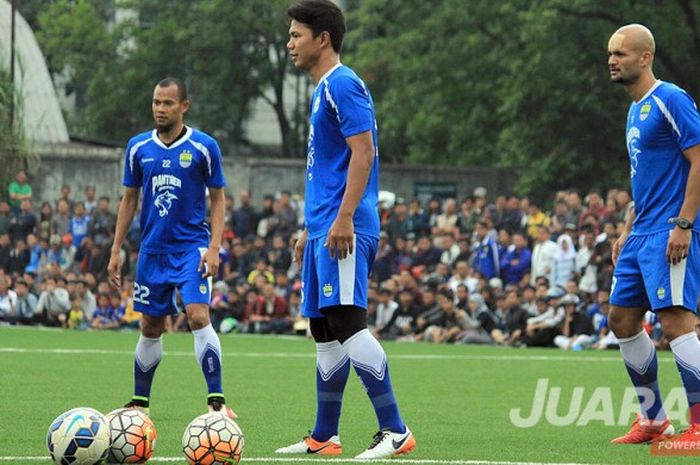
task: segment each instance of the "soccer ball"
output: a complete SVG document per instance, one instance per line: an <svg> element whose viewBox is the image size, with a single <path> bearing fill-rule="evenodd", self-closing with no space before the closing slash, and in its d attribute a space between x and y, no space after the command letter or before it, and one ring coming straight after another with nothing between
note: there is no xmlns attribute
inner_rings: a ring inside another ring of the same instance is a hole
<svg viewBox="0 0 700 465"><path fill-rule="evenodd" d="M183 452L190 465L236 465L240 460L244 445L244 439L242 431L234 421L220 412L214 412L201 415L196 418L186 427L182 439Z"/></svg>
<svg viewBox="0 0 700 465"><path fill-rule="evenodd" d="M147 415L137 409L121 408L110 412L106 416L110 432L110 446L107 461L111 463L144 463L151 458L154 449L157 436L157 432L153 423Z"/></svg>
<svg viewBox="0 0 700 465"><path fill-rule="evenodd" d="M53 461L59 465L95 465L106 459L109 449L109 429L104 415L94 409L81 407L68 411L58 416L49 427L47 437L47 447Z"/></svg>

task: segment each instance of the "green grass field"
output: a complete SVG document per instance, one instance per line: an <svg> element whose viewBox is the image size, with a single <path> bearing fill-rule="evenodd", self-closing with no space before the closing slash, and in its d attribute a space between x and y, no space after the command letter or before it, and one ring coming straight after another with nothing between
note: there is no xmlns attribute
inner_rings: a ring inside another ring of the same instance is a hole
<svg viewBox="0 0 700 465"><path fill-rule="evenodd" d="M583 388L582 407L594 402L594 389L601 386L610 388L612 403L602 400L597 406L602 416L611 408L617 420L628 380L617 351L567 353L557 350L385 343L396 393L405 420L414 432L418 443L415 453L392 462L419 464L464 464L567 463L604 464L689 463L692 457L651 457L649 446L612 446L608 439L624 432L627 427L594 419L585 426L555 426L544 419L530 428L516 427L510 419L511 409L520 408L524 417L530 414L538 379L547 379L549 385L562 388L558 413L565 416L575 387ZM26 328L0 328L0 464L50 463L45 446L46 430L53 417L75 406L90 406L105 413L124 404L131 397L133 353L138 334L131 332L72 332ZM247 442L243 462L270 463L307 463L332 462L317 457L292 460L275 458L274 449L300 439L313 425L315 409L314 343L308 339L229 335L221 337L224 354L224 384L228 402L236 411ZM183 429L192 418L205 411L205 384L193 355L193 341L190 334L165 335L165 352L153 385L151 415L159 434L153 461L181 463L180 440ZM333 463L348 462L368 445L377 428L374 412L357 378L352 372L344 399L341 433L345 454ZM660 382L664 395L681 384L670 353L660 355Z"/></svg>

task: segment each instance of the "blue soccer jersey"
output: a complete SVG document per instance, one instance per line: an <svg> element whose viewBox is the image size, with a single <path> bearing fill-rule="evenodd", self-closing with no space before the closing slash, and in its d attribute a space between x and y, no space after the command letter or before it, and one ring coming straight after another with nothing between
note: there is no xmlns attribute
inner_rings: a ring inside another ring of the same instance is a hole
<svg viewBox="0 0 700 465"><path fill-rule="evenodd" d="M140 222L142 234L141 251L148 253L171 253L188 251L198 247L208 247L210 235L209 228L205 221L206 209L206 187L221 188L225 186L221 160L221 152L215 139L200 131L187 127L185 135L168 147L160 140L155 130L137 135L127 145L123 184L128 187L141 188L143 197Z"/></svg>
<svg viewBox="0 0 700 465"><path fill-rule="evenodd" d="M345 190L351 153L346 138L371 130L376 154L378 154L377 131L373 101L369 90L361 79L348 67L338 64L321 78L313 94L311 106L310 128L307 153L307 171L305 195L305 218L309 239L315 239L326 235L337 215ZM377 208L378 196L378 155L375 155L374 163L369 177L367 186L355 212L353 222L356 233L378 238L380 227Z"/></svg>
<svg viewBox="0 0 700 465"><path fill-rule="evenodd" d="M684 199L690 164L684 156L683 151L700 143L700 117L695 103L687 93L673 84L661 81L657 82L644 97L630 106L627 119L626 138L631 167L631 183L636 215L633 226L633 234L648 234L672 229L674 225L668 223L669 218L678 216ZM700 230L700 215L695 221L694 230Z"/></svg>

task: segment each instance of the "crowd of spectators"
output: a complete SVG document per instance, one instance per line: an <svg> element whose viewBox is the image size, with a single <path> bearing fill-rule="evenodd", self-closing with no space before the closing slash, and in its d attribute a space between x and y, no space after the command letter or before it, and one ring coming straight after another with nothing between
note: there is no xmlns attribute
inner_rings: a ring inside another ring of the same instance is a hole
<svg viewBox="0 0 700 465"><path fill-rule="evenodd" d="M386 340L492 344L519 346L552 346L573 350L614 347L617 340L607 327L608 302L612 277L611 247L621 231L631 207L629 192L612 188L604 195L593 189L583 197L575 190L559 191L544 205L524 196L497 195L488 203L486 189L479 187L465 199L431 197L424 205L417 199L388 198L378 205L382 227L368 294L368 322L376 337ZM0 324L25 324L100 329L139 328L140 314L133 311L132 294L140 236L138 213L121 251L124 264L122 289L115 290L108 285L106 272L116 219L114 198L98 197L94 186L88 186L78 200L73 197L70 186L64 185L57 202L34 203L26 174L21 171L8 189L9 201L0 203ZM249 191L240 191L237 196L227 195L225 230L220 253L221 265L212 290L211 309L212 323L221 332L307 334L307 322L300 316L301 295L300 270L292 258L293 245L303 222L303 199L286 191L265 196L261 209L253 207ZM647 329L660 348L667 346L654 315L648 312ZM168 321L168 331L187 331L187 320L181 312Z"/></svg>

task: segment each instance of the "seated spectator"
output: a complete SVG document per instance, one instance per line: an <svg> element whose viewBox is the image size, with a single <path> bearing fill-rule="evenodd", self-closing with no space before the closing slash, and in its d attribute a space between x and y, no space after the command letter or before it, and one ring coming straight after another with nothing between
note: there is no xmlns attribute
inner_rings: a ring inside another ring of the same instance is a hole
<svg viewBox="0 0 700 465"><path fill-rule="evenodd" d="M20 277L15 284L15 290L17 297L16 312L17 324L29 325L35 323L35 315L38 302L37 296L30 292L27 281Z"/></svg>
<svg viewBox="0 0 700 465"><path fill-rule="evenodd" d="M429 268L433 267L440 261L441 251L433 246L433 245L429 237L421 237L418 241L416 248L416 251L413 257L412 264L414 266L418 266L422 265Z"/></svg>
<svg viewBox="0 0 700 465"><path fill-rule="evenodd" d="M380 339L393 340L408 336L412 336L416 320L420 310L415 303L413 294L410 289L402 289L400 292L398 306L392 315L391 319L382 327L377 330L377 334Z"/></svg>
<svg viewBox="0 0 700 465"><path fill-rule="evenodd" d="M84 312L85 312L85 316L88 321L92 321L97 305L96 299L94 295L89 288L86 280L82 279L76 282L76 292L81 299L82 303L81 305ZM106 293L110 291L108 286L102 292Z"/></svg>
<svg viewBox="0 0 700 465"><path fill-rule="evenodd" d="M431 326L444 326L444 313L437 301L436 296L436 292L433 288L429 287L423 292L423 299L422 312L417 316L414 332L415 340L419 341L423 340L425 330Z"/></svg>
<svg viewBox="0 0 700 465"><path fill-rule="evenodd" d="M97 298L97 304L91 320L90 327L94 329L118 329L120 325L121 316L117 314L116 308L112 308L110 296L104 293L100 293Z"/></svg>
<svg viewBox="0 0 700 465"><path fill-rule="evenodd" d="M455 342L463 343L486 344L492 343L493 341L489 333L482 325L478 318L483 318L491 312L489 310L480 294L471 294L467 304L467 311L460 310L457 315L459 318L458 320L461 330L455 338Z"/></svg>
<svg viewBox="0 0 700 465"><path fill-rule="evenodd" d="M383 287L379 290L378 297L378 302L377 304L373 331L377 337L380 330L386 327L388 323L392 318L394 313L399 305L393 298L393 292L387 287Z"/></svg>
<svg viewBox="0 0 700 465"><path fill-rule="evenodd" d="M558 302L563 306L565 313L561 333L554 338L554 344L561 349L578 351L590 346L594 340L594 329L590 318L585 311L579 310L580 298L573 294L568 294Z"/></svg>
<svg viewBox="0 0 700 465"><path fill-rule="evenodd" d="M264 258L258 258L255 263L255 268L248 274L247 279L248 284L252 285L256 283L256 278L261 275L267 283L274 283L274 276L272 272L267 268L267 260Z"/></svg>
<svg viewBox="0 0 700 465"><path fill-rule="evenodd" d="M17 319L17 293L9 287L10 283L10 277L0 272L0 322L10 323L14 324Z"/></svg>
<svg viewBox="0 0 700 465"><path fill-rule="evenodd" d="M86 325L85 314L81 307L81 301L80 297L76 294L71 294L71 307L68 313L68 316L66 320L63 324L63 326L73 330L78 329L84 329Z"/></svg>
<svg viewBox="0 0 700 465"><path fill-rule="evenodd" d="M454 273L447 283L447 287L453 292L456 292L458 287L462 285L466 286L471 294L476 291L478 280L474 275L471 267L467 261L463 260L460 260L456 262L454 269Z"/></svg>
<svg viewBox="0 0 700 465"><path fill-rule="evenodd" d="M67 314L70 308L71 304L68 291L63 287L58 285L56 279L49 275L42 284L42 291L39 297L36 309L36 313L41 316L42 323L48 326L62 326L66 321Z"/></svg>
<svg viewBox="0 0 700 465"><path fill-rule="evenodd" d="M537 298L536 303L538 312L537 316L528 318L524 336L522 338L523 344L528 347L532 346L545 347L552 346L554 342L554 338L560 333L560 326L564 315L553 308L549 303L555 301L550 296L550 299Z"/></svg>
<svg viewBox="0 0 700 465"><path fill-rule="evenodd" d="M522 337L526 329L527 321L530 316L528 312L520 306L521 300L517 290L511 290L506 291L504 304L505 308L504 324L505 330L505 338L504 342L509 345L520 345ZM534 296L534 292L530 293Z"/></svg>
<svg viewBox="0 0 700 465"><path fill-rule="evenodd" d="M270 333L277 334L283 334L289 331L292 325L292 320L289 311L287 302L275 294L274 286L268 282L262 288L262 292L258 298L253 312L247 316L248 326L247 332L266 334Z"/></svg>

